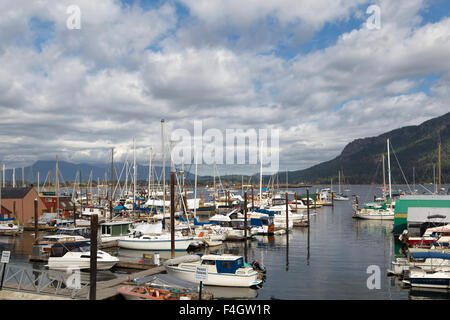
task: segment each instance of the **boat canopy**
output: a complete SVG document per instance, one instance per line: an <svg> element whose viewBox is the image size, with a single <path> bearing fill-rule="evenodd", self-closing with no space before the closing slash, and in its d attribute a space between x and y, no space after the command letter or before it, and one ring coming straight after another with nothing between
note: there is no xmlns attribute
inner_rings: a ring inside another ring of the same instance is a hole
<svg viewBox="0 0 450 320"><path fill-rule="evenodd" d="M267 214L270 215L274 215L278 212L268 210L266 209L255 209L254 212Z"/></svg>
<svg viewBox="0 0 450 320"><path fill-rule="evenodd" d="M415 252L411 253L413 259L426 259L430 258L439 259L443 259L450 260L450 253L434 252L429 252Z"/></svg>

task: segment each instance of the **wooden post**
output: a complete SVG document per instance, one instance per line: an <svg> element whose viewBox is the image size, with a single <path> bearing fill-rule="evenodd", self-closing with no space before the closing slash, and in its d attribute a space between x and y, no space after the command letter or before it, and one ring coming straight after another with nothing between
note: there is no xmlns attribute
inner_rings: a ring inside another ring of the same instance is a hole
<svg viewBox="0 0 450 320"><path fill-rule="evenodd" d="M34 201L34 223L35 239L34 243L37 244L38 242L38 202L37 197ZM14 203L14 208L15 206L15 201ZM15 211L15 208L14 209Z"/></svg>
<svg viewBox="0 0 450 320"><path fill-rule="evenodd" d="M286 209L286 233L288 233L289 229L289 224L288 211L289 213L288 206L289 208L288 199L288 194L286 191L285 195Z"/></svg>
<svg viewBox="0 0 450 320"><path fill-rule="evenodd" d="M310 217L310 211L309 196L309 189L307 189L307 215L308 223L308 227L309 229Z"/></svg>
<svg viewBox="0 0 450 320"><path fill-rule="evenodd" d="M332 207L334 207L334 202L335 194L336 193L332 192Z"/></svg>
<svg viewBox="0 0 450 320"><path fill-rule="evenodd" d="M89 300L96 300L96 286L97 264L97 248L98 226L98 214L91 214L91 225L90 244L91 242L90 251L90 289Z"/></svg>
<svg viewBox="0 0 450 320"><path fill-rule="evenodd" d="M14 199L13 204L13 215L17 220L16 213L16 202ZM24 224L23 213L22 211L22 224Z"/></svg>
<svg viewBox="0 0 450 320"><path fill-rule="evenodd" d="M199 300L202 300L202 281L200 281L199 288Z"/></svg>
<svg viewBox="0 0 450 320"><path fill-rule="evenodd" d="M175 258L175 228L174 223L175 223L174 219L175 211L175 190L174 186L175 182L174 183L175 176L174 178L175 173L171 171L170 175L171 179L170 189L171 195L170 199L171 203L170 219L171 239L171 258Z"/></svg>

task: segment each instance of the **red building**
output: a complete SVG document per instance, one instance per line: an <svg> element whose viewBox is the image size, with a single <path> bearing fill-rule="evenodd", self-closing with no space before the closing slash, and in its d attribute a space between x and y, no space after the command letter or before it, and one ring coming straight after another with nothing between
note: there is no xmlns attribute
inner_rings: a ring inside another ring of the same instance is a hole
<svg viewBox="0 0 450 320"><path fill-rule="evenodd" d="M58 198L54 192L40 192L40 198L44 203L48 212L52 213L57 212L58 204L59 201L59 208L62 216L70 216L73 212L73 206L72 197L69 195L60 195Z"/></svg>
<svg viewBox="0 0 450 320"><path fill-rule="evenodd" d="M4 219L12 218L12 212L8 210L8 209L3 206L1 206L0 216L3 220Z"/></svg>

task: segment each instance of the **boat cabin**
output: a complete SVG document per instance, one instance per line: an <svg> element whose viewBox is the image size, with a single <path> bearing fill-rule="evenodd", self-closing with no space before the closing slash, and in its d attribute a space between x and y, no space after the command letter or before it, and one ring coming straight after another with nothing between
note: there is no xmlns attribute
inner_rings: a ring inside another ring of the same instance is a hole
<svg viewBox="0 0 450 320"><path fill-rule="evenodd" d="M201 264L203 266L208 266L208 271L211 272L224 273L228 273L235 274L238 269L245 267L244 260L242 256L222 255L221 256L217 255L205 255L200 259L202 259Z"/></svg>
<svg viewBox="0 0 450 320"><path fill-rule="evenodd" d="M115 237L128 236L129 234L132 222L130 221L119 221L115 222L105 222L101 224L99 229L101 237Z"/></svg>

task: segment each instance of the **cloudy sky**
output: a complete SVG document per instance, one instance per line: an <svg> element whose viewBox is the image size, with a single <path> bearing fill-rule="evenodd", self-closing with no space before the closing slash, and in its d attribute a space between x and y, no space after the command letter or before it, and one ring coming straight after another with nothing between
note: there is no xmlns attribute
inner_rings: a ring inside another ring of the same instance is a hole
<svg viewBox="0 0 450 320"><path fill-rule="evenodd" d="M150 145L161 156L161 119L165 119L167 139L175 129L193 130L193 120L201 120L205 129L264 129L279 130L279 170L302 169L337 156L346 144L357 138L372 136L406 125L414 125L450 111L450 4L445 0L356 0L352 1L336 0L171 0L167 1L127 0L2 0L0 6L0 160L8 167L28 165L39 159L61 159L74 162L108 162L111 146L116 150L116 159L122 160L130 156L133 138L136 137L138 162L147 162ZM380 26L374 29L373 11L366 11L373 4L380 9ZM80 29L76 28L77 17L68 9L72 4L80 9ZM246 170L257 171L259 165L249 165ZM229 166L228 173L239 170Z"/></svg>

